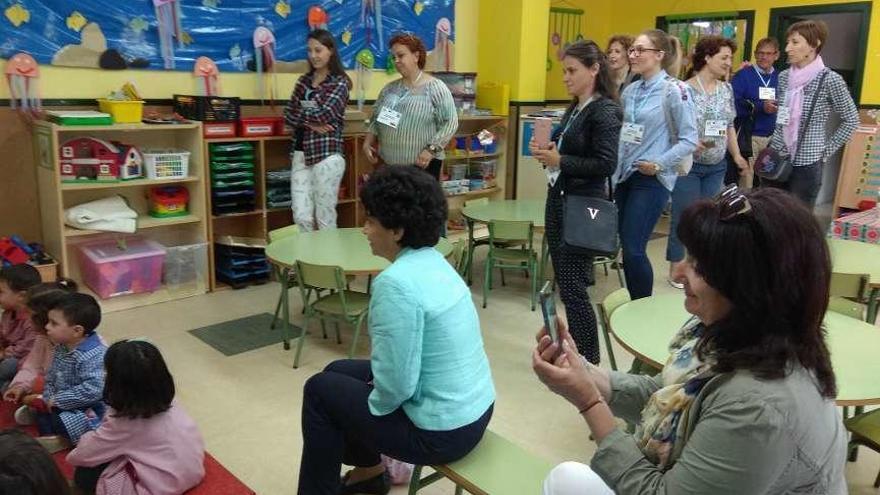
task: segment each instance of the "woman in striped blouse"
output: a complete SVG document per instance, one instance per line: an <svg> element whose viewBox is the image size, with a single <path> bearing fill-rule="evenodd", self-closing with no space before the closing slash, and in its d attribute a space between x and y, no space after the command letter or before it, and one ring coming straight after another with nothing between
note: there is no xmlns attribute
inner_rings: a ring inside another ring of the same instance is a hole
<svg viewBox="0 0 880 495"><path fill-rule="evenodd" d="M393 37L389 44L395 66L402 77L388 84L382 89L374 106L374 111L363 146L363 151L372 163L379 161L374 146L378 140L379 147L378 154L387 165L417 165L439 179L444 148L458 128L458 118L451 92L443 82L423 72L427 54L425 46L419 38L410 34L402 34Z"/></svg>

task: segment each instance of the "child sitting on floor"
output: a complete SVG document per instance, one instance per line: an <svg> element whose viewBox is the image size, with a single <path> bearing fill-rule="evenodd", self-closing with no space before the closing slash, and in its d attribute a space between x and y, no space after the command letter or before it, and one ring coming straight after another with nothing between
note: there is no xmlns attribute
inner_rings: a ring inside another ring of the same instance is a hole
<svg viewBox="0 0 880 495"><path fill-rule="evenodd" d="M42 436L37 439L51 452L57 452L77 443L85 432L97 429L104 415L105 407L101 397L104 384L103 360L106 348L95 330L101 322L101 310L96 300L90 295L72 292L55 302L48 311L47 336L56 345L52 362L46 374L44 388L41 399L28 401L37 413L37 424Z"/></svg>
<svg viewBox="0 0 880 495"><path fill-rule="evenodd" d="M0 430L0 494L61 495L69 495L68 485L51 456L31 437L18 429Z"/></svg>
<svg viewBox="0 0 880 495"><path fill-rule="evenodd" d="M77 446L67 457L69 463L78 467L74 477L77 488L90 493L96 490L101 495L148 493L155 495L180 494L200 483L204 475L204 447L202 438L195 423L174 399L175 391L174 381L158 349L150 343L140 340L128 340L115 343L106 351L104 398L109 407L104 421L96 431L84 434Z"/></svg>
<svg viewBox="0 0 880 495"><path fill-rule="evenodd" d="M52 362L55 345L51 343L46 335L46 325L48 321L47 311L55 305L68 294L76 292L77 284L69 279L60 279L55 282L38 284L27 291L27 306L31 314L31 319L35 336L31 351L27 355L3 396L4 400L15 403L23 402L24 396L31 396L42 392L44 377ZM33 423L33 419L25 403L16 411L15 418L17 423L21 425L28 425Z"/></svg>
<svg viewBox="0 0 880 495"><path fill-rule="evenodd" d="M5 267L0 270L0 306L3 310L3 314L0 320L0 391L5 390L9 382L16 374L19 362L29 353L33 344L35 335L27 306L27 290L41 282L41 278L37 269L27 263Z"/></svg>

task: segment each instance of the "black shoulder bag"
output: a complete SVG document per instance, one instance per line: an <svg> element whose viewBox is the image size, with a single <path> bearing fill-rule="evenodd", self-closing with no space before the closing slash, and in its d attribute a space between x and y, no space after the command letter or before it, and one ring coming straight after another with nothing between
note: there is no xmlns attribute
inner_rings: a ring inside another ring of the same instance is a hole
<svg viewBox="0 0 880 495"><path fill-rule="evenodd" d="M608 182L609 199L588 196L572 195L565 194L563 189L563 214L562 239L564 248L570 252L592 256L616 256L619 249L618 232L618 210L613 201L613 188L610 176Z"/></svg>

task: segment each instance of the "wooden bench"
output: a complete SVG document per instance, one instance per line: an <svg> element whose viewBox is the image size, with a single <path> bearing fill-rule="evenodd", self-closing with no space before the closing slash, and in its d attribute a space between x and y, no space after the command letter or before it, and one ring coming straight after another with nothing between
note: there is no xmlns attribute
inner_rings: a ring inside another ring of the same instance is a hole
<svg viewBox="0 0 880 495"><path fill-rule="evenodd" d="M526 451L503 437L487 429L482 440L470 453L460 460L447 464L431 466L436 472L421 478L422 465L415 467L409 489L409 495L414 495L422 488L443 478L447 478L456 484L456 495L460 495L465 491L473 495L488 495L539 494L542 490L543 481L553 467L551 463Z"/></svg>

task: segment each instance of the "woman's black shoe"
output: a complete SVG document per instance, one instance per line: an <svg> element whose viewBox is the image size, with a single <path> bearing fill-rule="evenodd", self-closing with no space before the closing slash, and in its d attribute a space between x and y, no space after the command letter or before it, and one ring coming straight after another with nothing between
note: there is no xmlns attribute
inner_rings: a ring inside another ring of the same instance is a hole
<svg viewBox="0 0 880 495"><path fill-rule="evenodd" d="M342 480L343 485L339 491L339 495L353 495L357 494L376 495L384 495L388 494L391 488L391 482L387 470L381 474L371 478L352 484L345 484L351 472L346 473Z"/></svg>

